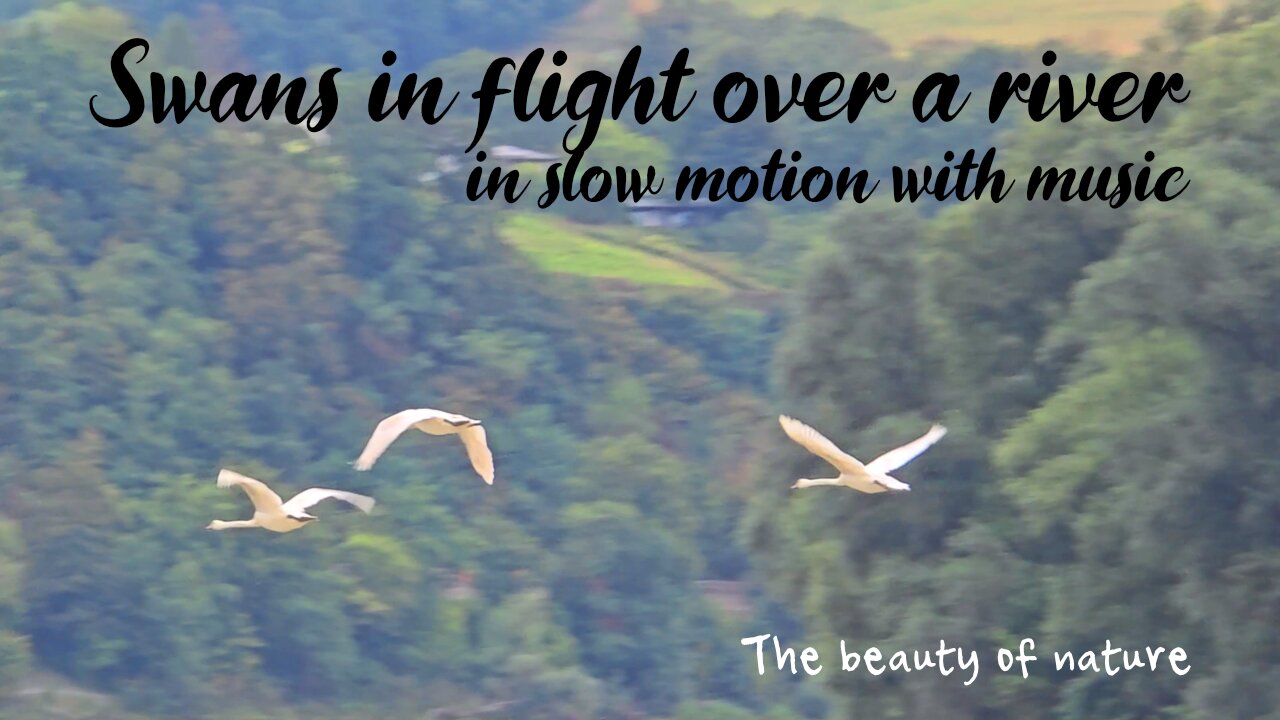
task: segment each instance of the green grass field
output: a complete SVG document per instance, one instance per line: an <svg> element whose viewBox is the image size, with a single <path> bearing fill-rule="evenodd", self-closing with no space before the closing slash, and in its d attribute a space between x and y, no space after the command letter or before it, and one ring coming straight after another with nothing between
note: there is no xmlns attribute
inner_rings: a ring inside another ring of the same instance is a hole
<svg viewBox="0 0 1280 720"><path fill-rule="evenodd" d="M711 289L727 291L731 289L729 284L707 272L668 256L655 254L619 241L619 235L625 233L642 233L638 229L603 226L598 227L576 224L546 215L512 214L502 228L502 237L544 271L600 279L625 281L639 286L656 285Z"/></svg>
<svg viewBox="0 0 1280 720"><path fill-rule="evenodd" d="M808 15L833 17L871 30L901 51L933 37L1008 45L1031 45L1047 40L1062 40L1087 49L1123 53L1134 51L1143 39L1157 30L1168 12L1182 4L1182 0L1024 0L1018 3L999 0L791 0L784 2L769 0L727 0L748 14L768 15L785 9ZM1207 0L1204 4L1210 8L1222 7L1222 0Z"/></svg>

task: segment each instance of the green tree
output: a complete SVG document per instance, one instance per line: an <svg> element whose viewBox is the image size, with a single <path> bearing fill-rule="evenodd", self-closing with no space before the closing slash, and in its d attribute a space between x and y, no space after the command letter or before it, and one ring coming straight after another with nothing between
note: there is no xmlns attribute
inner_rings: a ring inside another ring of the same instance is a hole
<svg viewBox="0 0 1280 720"><path fill-rule="evenodd" d="M563 513L564 539L557 549L551 589L557 604L563 608L585 665L595 676L630 693L634 701L650 711L665 712L683 696L690 652L680 638L686 637L684 604L690 602L688 590L691 579L689 561L670 535L643 522L640 514L632 507L610 501L570 505Z"/></svg>

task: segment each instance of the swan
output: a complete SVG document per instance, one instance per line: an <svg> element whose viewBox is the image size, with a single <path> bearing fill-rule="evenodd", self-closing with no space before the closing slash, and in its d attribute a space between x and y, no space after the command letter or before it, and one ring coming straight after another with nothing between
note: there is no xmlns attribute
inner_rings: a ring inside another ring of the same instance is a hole
<svg viewBox="0 0 1280 720"><path fill-rule="evenodd" d="M485 430L480 421L462 415L424 408L403 410L384 419L376 427L359 457L353 464L356 470L365 471L370 469L390 444L411 427L415 427L425 433L432 435L456 434L460 436L474 469L486 483L491 485L494 480L494 465Z"/></svg>
<svg viewBox="0 0 1280 720"><path fill-rule="evenodd" d="M261 528L280 533L291 532L318 518L304 511L323 500L333 498L349 503L368 513L376 505L373 498L345 491L321 488L305 489L286 502L266 485L260 481L223 468L217 478L217 487L240 486L252 502L255 511L251 520L229 521L213 520L205 529L212 530L222 530L236 528Z"/></svg>
<svg viewBox="0 0 1280 720"><path fill-rule="evenodd" d="M838 477L825 479L798 479L791 488L805 488L820 485L841 485L866 493L879 493L889 491L910 491L910 486L887 474L902 467L921 454L945 435L947 431L945 427L935 424L922 436L902 446L887 452L865 465L841 450L831 441L816 430L793 418L784 415L779 417L779 421L786 434L795 442L829 463L841 472Z"/></svg>

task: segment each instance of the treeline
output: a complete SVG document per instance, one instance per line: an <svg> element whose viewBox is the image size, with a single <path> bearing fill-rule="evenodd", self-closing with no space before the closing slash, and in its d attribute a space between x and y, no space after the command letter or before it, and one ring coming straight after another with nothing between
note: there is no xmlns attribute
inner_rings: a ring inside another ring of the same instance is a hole
<svg viewBox="0 0 1280 720"><path fill-rule="evenodd" d="M194 3L177 0L119 0L102 4L119 9L134 20L136 29L169 48L175 63L183 67L203 67L215 72L244 71L248 68L266 66L296 74L318 65L370 70L377 67L383 51L393 48L410 66L418 66L471 49L506 50L536 41L551 26L585 7L585 0L531 0L513 5L495 0L438 0L422 3L385 0L355 5L334 0L249 2L228 0ZM0 20L39 12L41 4L33 0L0 0Z"/></svg>
<svg viewBox="0 0 1280 720"><path fill-rule="evenodd" d="M1280 41L1280 6L1270 1L1234 8L1216 17L1192 6L1171 15L1168 30L1125 66L1184 72L1193 94L1188 104L1150 124L1083 122L1017 128L1001 148L1011 168L1053 162L1114 163L1151 148L1193 172L1190 188L1176 202L1115 210L1083 204L965 204L924 222L905 207L858 208L843 215L827 244L811 252L793 318L777 353L776 381L789 406L853 448L888 448L937 418L952 428L949 436L912 467L920 481L908 502L835 493L788 498L781 479L808 474L812 460L793 450L764 466L745 533L775 591L805 612L811 639L833 649L838 639L899 650L961 644L994 659L996 649L1033 637L1040 655L1150 645L1186 647L1192 670L1186 677L1151 672L1055 674L1046 660L1027 678L992 671L970 686L926 672L895 683L861 673L823 673L831 689L847 701L841 717L1002 718L1266 717L1280 701L1273 678L1280 659L1272 628L1280 614L1280 469L1274 457L1280 418L1280 232L1276 223L1280 137L1274 126L1274 49Z"/></svg>

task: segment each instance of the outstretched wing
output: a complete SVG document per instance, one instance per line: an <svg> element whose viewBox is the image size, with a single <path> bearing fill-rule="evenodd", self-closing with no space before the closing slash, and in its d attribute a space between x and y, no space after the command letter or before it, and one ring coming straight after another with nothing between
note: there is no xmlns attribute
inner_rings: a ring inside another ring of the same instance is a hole
<svg viewBox="0 0 1280 720"><path fill-rule="evenodd" d="M866 468L858 460L839 449L835 444L816 430L800 421L784 415L779 417L779 421L786 434L794 441L814 454L825 460L843 473L866 474Z"/></svg>
<svg viewBox="0 0 1280 720"><path fill-rule="evenodd" d="M867 469L873 473L887 474L905 465L920 455L944 436L947 432L945 427L935 423L927 433L913 441L883 454L866 465Z"/></svg>
<svg viewBox="0 0 1280 720"><path fill-rule="evenodd" d="M494 480L494 463L492 454L487 444L487 435L483 425L475 424L460 430L459 434L475 471L484 479L486 483L491 485Z"/></svg>
<svg viewBox="0 0 1280 720"><path fill-rule="evenodd" d="M341 500L355 506L366 513L370 512L375 504L375 500L370 497L340 490L321 488L310 488L299 493L284 504L283 508L287 514L292 514L302 512L322 501L329 498Z"/></svg>
<svg viewBox="0 0 1280 720"><path fill-rule="evenodd" d="M450 416L450 414L431 409L408 409L389 416L380 422L375 429L361 454L353 464L355 469L362 471L369 470L383 453L399 436L419 422L433 418Z"/></svg>
<svg viewBox="0 0 1280 720"><path fill-rule="evenodd" d="M477 424L479 421L464 415L442 411L436 411L436 417L455 427L459 427L468 425Z"/></svg>
<svg viewBox="0 0 1280 720"><path fill-rule="evenodd" d="M873 482L893 491L909 491L911 486L886 474L872 475L872 482Z"/></svg>
<svg viewBox="0 0 1280 720"><path fill-rule="evenodd" d="M217 480L217 486L223 488L237 486L243 489L257 511L270 512L278 511L283 503L281 497L259 480L254 479L224 468L220 470Z"/></svg>

